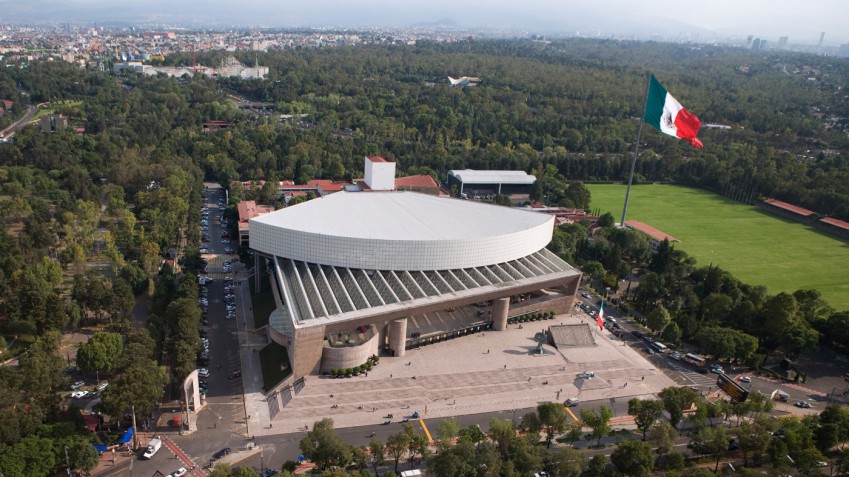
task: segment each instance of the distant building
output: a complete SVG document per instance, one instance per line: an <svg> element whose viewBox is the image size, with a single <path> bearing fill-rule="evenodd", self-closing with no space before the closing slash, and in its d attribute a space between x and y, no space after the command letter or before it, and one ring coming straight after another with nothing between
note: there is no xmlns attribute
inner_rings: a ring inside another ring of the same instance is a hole
<svg viewBox="0 0 849 477"><path fill-rule="evenodd" d="M488 197L500 194L509 195L529 195L536 180L535 176L528 174L522 171L474 170L468 169L464 170L449 170L448 181L449 187L456 186L461 197L465 198Z"/></svg>
<svg viewBox="0 0 849 477"><path fill-rule="evenodd" d="M783 36L779 38L779 40L778 47L782 49L787 48L788 38L787 36Z"/></svg>
<svg viewBox="0 0 849 477"><path fill-rule="evenodd" d="M228 128L231 124L227 121L223 120L213 120L202 123L203 132L210 132Z"/></svg>
<svg viewBox="0 0 849 477"><path fill-rule="evenodd" d="M64 129L68 126L68 120L66 116L62 115L49 115L42 117L39 121L39 126L42 132L55 132L60 131Z"/></svg>
<svg viewBox="0 0 849 477"><path fill-rule="evenodd" d="M238 221L239 245L243 247L249 247L249 223L250 219L272 212L275 210L273 206L261 205L257 205L255 201L242 201L237 204Z"/></svg>

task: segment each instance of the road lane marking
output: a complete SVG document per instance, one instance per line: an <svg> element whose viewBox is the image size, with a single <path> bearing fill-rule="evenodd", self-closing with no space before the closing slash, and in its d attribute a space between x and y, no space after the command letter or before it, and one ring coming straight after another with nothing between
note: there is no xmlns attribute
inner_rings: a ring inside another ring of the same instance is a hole
<svg viewBox="0 0 849 477"><path fill-rule="evenodd" d="M569 407L568 407L564 405L564 408L566 411L572 418L576 422L580 422L580 421L574 414Z"/></svg>
<svg viewBox="0 0 849 477"><path fill-rule="evenodd" d="M425 433L427 437L429 442L433 442L432 436L431 435L426 425L423 420L420 417L419 422Z"/></svg>

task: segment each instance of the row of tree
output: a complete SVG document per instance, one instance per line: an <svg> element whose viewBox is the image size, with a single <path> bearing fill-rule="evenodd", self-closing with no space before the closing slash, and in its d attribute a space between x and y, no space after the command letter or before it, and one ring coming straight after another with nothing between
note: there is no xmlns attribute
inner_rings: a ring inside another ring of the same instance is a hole
<svg viewBox="0 0 849 477"><path fill-rule="evenodd" d="M733 403L723 400L709 400L687 388L665 388L656 400L631 399L627 408L643 438L632 436L619 440L609 458L600 453L589 459L586 453L571 446L550 450L552 439L573 443L582 437L600 447L601 439L612 433L610 422L612 411L603 405L596 409L582 408L580 423L570 423L562 405L555 403L541 403L536 411L525 415L515 424L509 419L491 418L486 433L477 424L461 429L454 419L442 419L432 445L408 423L401 432L389 436L385 442L375 437L367 446L356 448L343 441L336 433L331 419L320 420L300 443L302 454L327 476L380 475L382 466L390 467L381 475L397 475L405 459L413 468L426 459L428 472L441 477L520 476L543 472L554 477L609 476L611 464L617 475L645 477L660 469L668 476L684 475L687 458L675 449L680 437L677 429L685 415L691 437L689 445L695 454L712 458L713 471L700 467L686 469L686 475L711 476L716 472L723 457L732 450L741 452L745 467L762 467L779 476L795 471L810 476L831 454L837 454L835 468L840 472L849 471L849 457L834 450L849 437L849 410L837 404L828 405L822 413L798 419L771 419L766 414L771 408L771 401L755 392L747 402ZM666 412L670 422L660 422Z"/></svg>

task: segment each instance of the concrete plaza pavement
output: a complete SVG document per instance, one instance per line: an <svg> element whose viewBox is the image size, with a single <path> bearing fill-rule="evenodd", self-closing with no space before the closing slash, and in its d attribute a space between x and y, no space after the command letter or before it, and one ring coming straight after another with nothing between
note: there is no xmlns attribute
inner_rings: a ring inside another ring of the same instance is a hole
<svg viewBox="0 0 849 477"><path fill-rule="evenodd" d="M257 340L245 340L241 350L248 433L254 437L300 432L322 418L332 418L336 428L381 424L387 414L393 414L392 422L397 422L418 410L421 418L436 418L533 407L540 403L576 397L584 401L648 397L675 383L637 352L606 330L599 331L594 321L582 314L558 315L555 319L508 326L504 332L486 331L408 351L402 358L382 356L378 365L365 376L337 379L324 376L307 376L303 387L270 419L269 403L261 390L262 382L256 349L261 343ZM532 354L536 346L533 335L557 324L578 324L583 321L590 324L597 346L558 350L547 344L543 355ZM587 380L578 378L577 374L586 370L595 372L595 378Z"/></svg>

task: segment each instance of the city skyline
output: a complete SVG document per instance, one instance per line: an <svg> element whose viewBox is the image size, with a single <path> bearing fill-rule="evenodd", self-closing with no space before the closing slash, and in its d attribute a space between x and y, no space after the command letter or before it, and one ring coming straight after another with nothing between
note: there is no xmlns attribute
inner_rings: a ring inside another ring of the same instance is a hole
<svg viewBox="0 0 849 477"><path fill-rule="evenodd" d="M668 4L642 1L604 0L597 2L556 2L552 0L531 0L520 5L504 1L485 2L474 0L461 2L442 0L403 3L384 0L364 0L357 2L328 0L319 4L303 2L284 4L267 0L257 0L236 4L219 0L179 0L172 2L157 1L134 4L112 0L0 0L0 23L71 23L116 22L131 24L181 24L197 26L304 27L393 27L428 26L525 31L529 33L575 35L596 37L678 38L695 41L751 35L775 41L784 36L792 43L817 44L822 32L826 32L824 44L835 45L849 41L849 34L843 26L846 15L835 14L846 10L839 0L814 0L803 4L798 2L755 0L740 2L724 0L688 5L684 16L681 9L670 9Z"/></svg>

